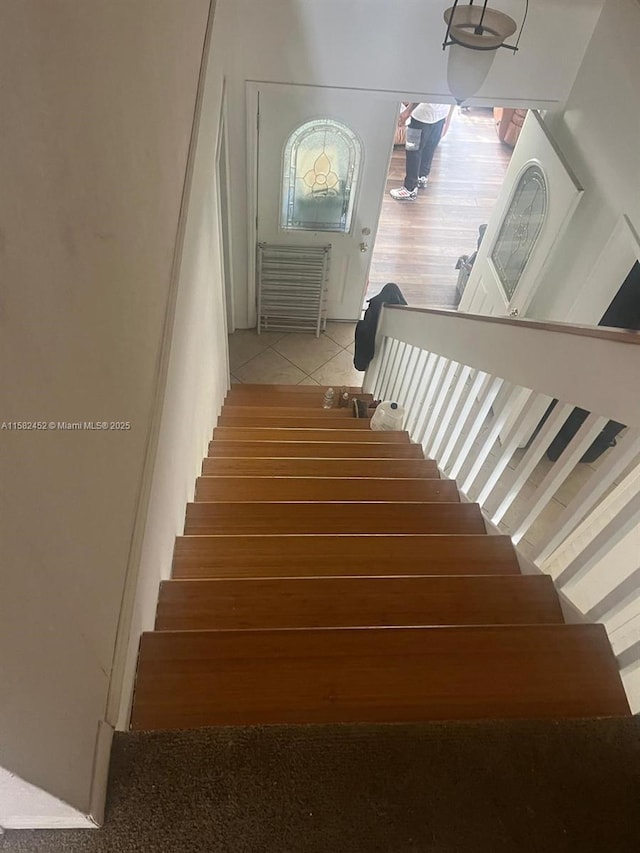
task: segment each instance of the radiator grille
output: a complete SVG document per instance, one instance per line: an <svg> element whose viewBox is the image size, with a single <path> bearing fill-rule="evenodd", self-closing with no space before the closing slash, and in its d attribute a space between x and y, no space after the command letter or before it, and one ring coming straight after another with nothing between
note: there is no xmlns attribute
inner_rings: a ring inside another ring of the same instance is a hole
<svg viewBox="0 0 640 853"><path fill-rule="evenodd" d="M259 243L257 257L257 297L258 331L294 331L313 332L317 337L326 326L326 304L331 245L317 246L299 246Z"/></svg>

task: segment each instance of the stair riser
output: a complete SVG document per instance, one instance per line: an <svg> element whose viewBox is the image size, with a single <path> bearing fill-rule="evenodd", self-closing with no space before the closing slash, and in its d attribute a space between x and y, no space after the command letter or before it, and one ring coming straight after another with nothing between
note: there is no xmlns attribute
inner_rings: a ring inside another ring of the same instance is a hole
<svg viewBox="0 0 640 853"><path fill-rule="evenodd" d="M208 457L203 460L202 473L206 476L274 476L327 477L394 478L436 478L440 476L434 461L421 459L406 460L400 459L355 459L351 458L339 459L321 458L317 459L299 458L294 457L274 459L266 457Z"/></svg>
<svg viewBox="0 0 640 853"><path fill-rule="evenodd" d="M256 428L319 429L337 429L369 433L370 429L369 419L343 418L332 418L334 419L301 416L293 417L259 417L253 416L247 417L222 414L218 419L218 427L241 428L249 427Z"/></svg>
<svg viewBox="0 0 640 853"><path fill-rule="evenodd" d="M308 407L290 406L256 406L225 403L222 409L221 417L240 417L250 419L249 426L255 426L254 419L258 418L268 420L276 419L285 421L300 418L328 421L332 424L338 421L356 422L351 408L338 408L326 409L320 408L310 412ZM370 428L367 422L366 428Z"/></svg>
<svg viewBox="0 0 640 853"><path fill-rule="evenodd" d="M196 483L195 501L204 501L359 501L365 494L368 501L403 501L434 502L438 501L459 502L459 495L455 482L447 480L407 479L389 480L337 478L279 478L219 477L199 477Z"/></svg>
<svg viewBox="0 0 640 853"><path fill-rule="evenodd" d="M311 458L379 458L402 459L424 459L423 451L420 445L394 443L354 442L345 442L319 441L315 442L259 441L239 441L218 440L209 442L208 457L228 457L245 458L250 457Z"/></svg>
<svg viewBox="0 0 640 853"><path fill-rule="evenodd" d="M310 392L302 392L293 390L276 392L264 391L247 391L235 386L225 397L225 405L231 405L279 407L295 407L318 411L322 411L322 406L324 391L320 388L315 388ZM357 394L358 398L371 403L373 398L369 394ZM290 386L294 389L298 386Z"/></svg>
<svg viewBox="0 0 640 853"><path fill-rule="evenodd" d="M485 526L478 506L474 504L440 503L277 503L191 503L187 505L185 535L220 534L350 534L395 533L476 534L485 532Z"/></svg>
<svg viewBox="0 0 640 853"><path fill-rule="evenodd" d="M162 582L155 630L262 629L367 626L406 626L502 624L562 624L563 619L556 592L549 576L485 577L452 576L448 577L388 577L220 580L186 581L171 580Z"/></svg>
<svg viewBox="0 0 640 853"><path fill-rule="evenodd" d="M259 427L253 428L216 427L213 433L213 440L246 441L285 441L308 442L361 442L401 444L409 444L409 434L405 431L398 431L346 430L334 428L308 429Z"/></svg>

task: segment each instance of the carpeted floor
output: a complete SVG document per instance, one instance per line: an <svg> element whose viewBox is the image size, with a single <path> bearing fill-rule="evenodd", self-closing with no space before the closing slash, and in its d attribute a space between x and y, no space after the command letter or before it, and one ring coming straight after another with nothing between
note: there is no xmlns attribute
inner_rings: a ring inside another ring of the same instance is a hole
<svg viewBox="0 0 640 853"><path fill-rule="evenodd" d="M201 853L456 853L639 853L640 844L640 718L595 721L463 723L384 726L333 726L208 729L185 732L117 735L114 746L106 826L99 831L9 832L0 840L0 853Z"/></svg>

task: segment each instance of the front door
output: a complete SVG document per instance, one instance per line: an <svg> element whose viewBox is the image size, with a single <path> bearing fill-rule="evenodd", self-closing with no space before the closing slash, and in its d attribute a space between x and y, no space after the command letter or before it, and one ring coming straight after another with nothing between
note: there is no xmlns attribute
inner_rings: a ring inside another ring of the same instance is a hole
<svg viewBox="0 0 640 853"><path fill-rule="evenodd" d="M529 111L509 165L501 192L496 203L458 309L466 312L505 316L524 316L530 303L552 249L563 231L581 197L583 191L565 160L548 133L538 113Z"/></svg>
<svg viewBox="0 0 640 853"><path fill-rule="evenodd" d="M398 102L365 92L272 84L258 84L258 119L257 242L298 246L331 245L327 313L329 320L359 320L361 312L398 114Z"/></svg>

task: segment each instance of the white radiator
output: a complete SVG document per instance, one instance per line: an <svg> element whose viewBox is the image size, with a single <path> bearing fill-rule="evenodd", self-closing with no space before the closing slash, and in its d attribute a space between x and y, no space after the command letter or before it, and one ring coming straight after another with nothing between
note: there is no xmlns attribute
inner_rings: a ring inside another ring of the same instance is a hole
<svg viewBox="0 0 640 853"><path fill-rule="evenodd" d="M326 303L331 245L317 246L300 246L259 243L257 255L257 299L258 331L294 331L313 332L317 337L326 326Z"/></svg>

